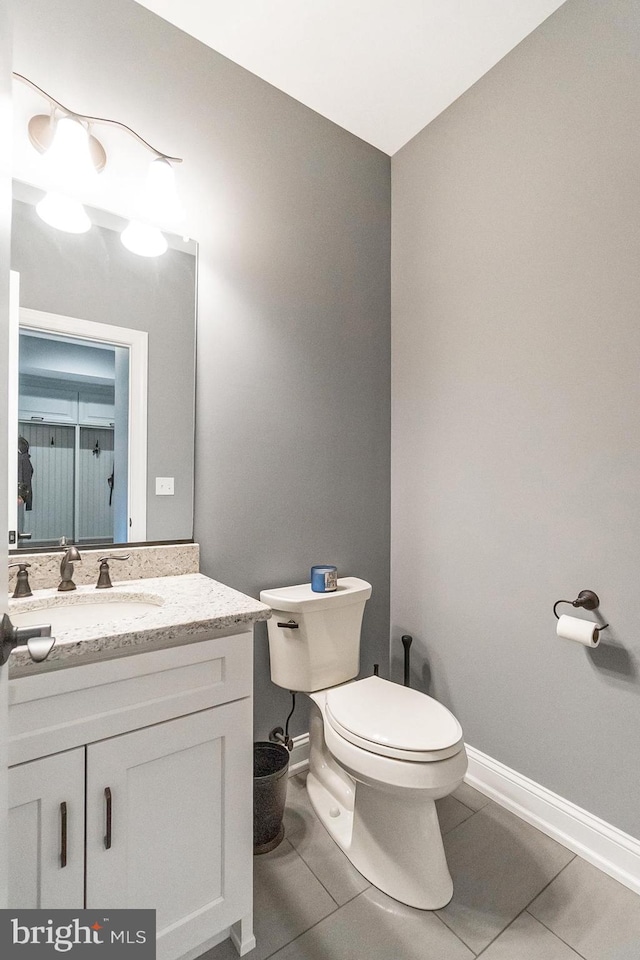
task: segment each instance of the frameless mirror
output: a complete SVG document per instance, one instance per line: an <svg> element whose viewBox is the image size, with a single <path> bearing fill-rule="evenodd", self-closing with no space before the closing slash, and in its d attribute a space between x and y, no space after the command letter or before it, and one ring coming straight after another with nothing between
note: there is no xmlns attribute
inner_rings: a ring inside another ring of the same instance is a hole
<svg viewBox="0 0 640 960"><path fill-rule="evenodd" d="M126 250L119 237L127 223L104 211L88 210L93 227L80 236L59 231L42 222L34 208L43 193L14 182L11 261L12 277L9 467L9 548L30 549L57 545L62 537L83 545L186 540L193 536L193 505L196 276L196 243L170 236L168 250L158 258L143 257Z"/></svg>

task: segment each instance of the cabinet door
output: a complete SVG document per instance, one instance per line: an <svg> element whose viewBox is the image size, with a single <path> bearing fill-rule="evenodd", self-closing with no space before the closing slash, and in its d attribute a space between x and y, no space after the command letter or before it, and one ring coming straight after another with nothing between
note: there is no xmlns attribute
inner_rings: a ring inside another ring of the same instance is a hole
<svg viewBox="0 0 640 960"><path fill-rule="evenodd" d="M82 908L84 904L84 747L9 768L9 906L26 909Z"/></svg>
<svg viewBox="0 0 640 960"><path fill-rule="evenodd" d="M80 387L79 392L78 419L81 424L88 424L102 426L114 426L114 388L94 385L90 387Z"/></svg>
<svg viewBox="0 0 640 960"><path fill-rule="evenodd" d="M251 701L243 699L88 746L87 760L87 908L148 908L156 910L158 960L172 960L198 947L251 911L252 841L252 764Z"/></svg>
<svg viewBox="0 0 640 960"><path fill-rule="evenodd" d="M59 382L55 383L47 380L44 384L23 377L19 400L19 419L27 420L34 419L44 420L51 423L76 423L78 418L78 391Z"/></svg>

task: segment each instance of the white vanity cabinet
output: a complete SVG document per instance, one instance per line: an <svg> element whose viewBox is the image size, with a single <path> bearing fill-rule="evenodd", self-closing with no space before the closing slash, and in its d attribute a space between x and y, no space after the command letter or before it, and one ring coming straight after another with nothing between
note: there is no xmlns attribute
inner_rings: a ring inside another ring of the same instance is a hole
<svg viewBox="0 0 640 960"><path fill-rule="evenodd" d="M158 960L196 957L230 932L241 954L255 946L251 929L252 815L252 731L251 726L252 632L248 632L10 680L10 884L12 905L24 907L155 908Z"/></svg>

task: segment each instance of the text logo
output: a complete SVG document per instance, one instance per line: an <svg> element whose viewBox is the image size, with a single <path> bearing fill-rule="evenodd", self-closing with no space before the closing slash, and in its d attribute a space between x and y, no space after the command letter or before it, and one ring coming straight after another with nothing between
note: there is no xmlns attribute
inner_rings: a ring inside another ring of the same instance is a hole
<svg viewBox="0 0 640 960"><path fill-rule="evenodd" d="M70 956L70 960L84 960L92 957L96 960L96 951L105 960L122 958L124 954L127 960L155 960L155 910L113 910L79 910L0 910L0 956L5 960L43 960L47 957Z"/></svg>

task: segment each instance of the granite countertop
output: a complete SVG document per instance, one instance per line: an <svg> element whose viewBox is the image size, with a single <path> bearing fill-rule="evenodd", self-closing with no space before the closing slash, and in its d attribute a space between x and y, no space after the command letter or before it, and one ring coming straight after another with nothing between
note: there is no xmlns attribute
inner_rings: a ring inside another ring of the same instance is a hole
<svg viewBox="0 0 640 960"><path fill-rule="evenodd" d="M80 586L72 593L60 593L54 588L34 591L33 597L9 601L9 615L48 607L100 603L104 608L97 620L89 625L63 630L59 628L52 630L56 643L47 660L40 664L32 662L26 646L15 647L9 660L9 676L24 676L58 667L68 667L128 653L146 652L153 649L205 639L213 633L246 629L255 622L268 619L272 611L266 605L201 574L188 574L114 583L113 589L97 590L92 586ZM154 603L154 609L139 616L109 620L109 603L127 600Z"/></svg>

